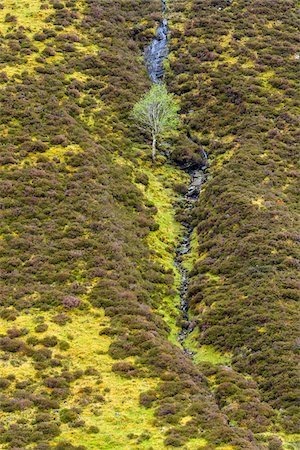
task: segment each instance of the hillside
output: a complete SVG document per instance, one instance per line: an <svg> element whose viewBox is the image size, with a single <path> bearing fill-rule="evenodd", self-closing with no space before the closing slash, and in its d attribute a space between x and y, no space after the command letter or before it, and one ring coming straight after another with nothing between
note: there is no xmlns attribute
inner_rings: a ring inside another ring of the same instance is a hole
<svg viewBox="0 0 300 450"><path fill-rule="evenodd" d="M0 3L1 192L0 271L0 448L49 450L136 449L158 450L177 447L188 450L299 449L299 309L299 99L299 1L219 0L169 0L163 13L161 0L6 0ZM180 106L181 127L159 141L157 163L151 162L149 142L131 120L131 108L151 86L143 55L163 17L168 21L168 55L162 63L165 84Z"/></svg>

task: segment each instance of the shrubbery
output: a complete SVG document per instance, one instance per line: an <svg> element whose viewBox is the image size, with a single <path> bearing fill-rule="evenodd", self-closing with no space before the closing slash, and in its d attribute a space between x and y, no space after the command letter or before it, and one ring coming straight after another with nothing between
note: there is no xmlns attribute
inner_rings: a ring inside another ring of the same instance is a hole
<svg viewBox="0 0 300 450"><path fill-rule="evenodd" d="M290 56L294 46L295 18L295 2L289 3L290 15L286 16L287 3L277 0L273 4L241 1L237 5L224 2L193 1L189 11L185 10L180 30L170 41L172 56L168 78L171 88L180 94L182 109L185 115L187 133L203 146L214 161L210 170L212 177L206 183L193 219L198 231L200 261L193 268L189 292L189 299L192 311L203 311L199 316L199 344L211 344L223 351L232 351L234 369L251 374L257 382L264 401L281 412L282 420L276 425L283 425L288 432L296 431L299 414L294 401L296 352L295 346L297 315L296 260L298 253L293 230L297 222L293 175L297 165L296 115L299 104L290 90L297 82L297 66ZM256 405L241 403L235 411L227 405L228 398L248 398L247 389L227 381L218 386L216 394L221 407L238 422L257 432L269 426L272 414L265 403L256 404L254 391L249 396ZM269 23L278 24L270 28Z"/></svg>
<svg viewBox="0 0 300 450"><path fill-rule="evenodd" d="M77 409L59 409L77 378L97 375L93 369L83 373L66 371L65 355L70 344L58 336L32 335L11 324L19 316L37 309L51 315L48 326L65 326L80 310L83 303L105 308L111 320L110 330L101 330L115 339L108 352L115 358L137 357L136 365L118 361L113 365L114 372L127 376L146 376L160 377L161 381L156 390L140 394L140 406L155 408L156 425L169 427L165 445L183 447L190 438L202 436L210 442L207 448L226 443L249 449L259 448L249 429L260 433L271 427L274 412L260 398L258 388L241 376L225 376L222 370L195 366L180 350L168 342L169 327L156 311L173 282L172 276L154 261L145 239L150 232L159 229L152 216L158 211L145 200L133 181L147 186L150 180L142 173L112 160L114 151L131 159L134 168L136 155L132 151L133 141L141 143L141 138L131 127L127 117L132 105L149 86L140 54L153 35L152 29L159 18L160 1L122 0L113 3L94 0L79 5L75 1L43 3L42 7L49 13L44 26L34 35L19 26L12 15L6 16L9 32L1 37L3 70L0 76L1 122L4 128L0 139L3 212L1 239L1 318L10 322L7 335L0 337L0 345L6 359L16 365L30 361L41 377L24 381L5 378L0 380L4 396L1 400L4 411L32 417L32 424L12 423L1 435L1 444L17 449L35 445L38 450L84 450L67 442L48 445L59 432L58 409L61 422L76 428L85 426ZM293 406L296 377L290 343L295 334L293 305L297 297L295 244L298 238L291 228L296 197L294 183L297 179L293 150L297 140L296 122L293 115L295 65L290 57L293 53L292 18L293 4L277 0L273 6L254 2L183 2L170 5L176 13L183 12L188 22L172 26L169 85L180 97L185 122L181 136L171 139L174 161L185 166L202 164L204 149L224 161L221 171L216 167L192 219L198 226L200 252L208 254L193 268L190 289L191 308L201 307L203 312L199 318L201 341L233 352L233 368L246 373L251 372L258 381L267 401L278 409L286 409L281 420L288 431L296 430L296 410ZM204 374L215 379L215 397L211 396ZM35 323L35 333L46 333L47 325L42 321ZM227 36L231 29L230 48L218 41L221 36ZM276 72L269 81L260 76L270 68ZM81 399L83 405L91 401L87 388ZM280 444L275 438L268 445L275 450ZM184 194L185 187L177 184L174 190ZM103 395L94 395L95 401L104 402ZM180 420L188 415L192 418L184 425ZM19 63L16 76L10 74ZM89 51L90 44L101 50ZM97 433L91 426L86 432ZM150 436L140 435L141 442Z"/></svg>

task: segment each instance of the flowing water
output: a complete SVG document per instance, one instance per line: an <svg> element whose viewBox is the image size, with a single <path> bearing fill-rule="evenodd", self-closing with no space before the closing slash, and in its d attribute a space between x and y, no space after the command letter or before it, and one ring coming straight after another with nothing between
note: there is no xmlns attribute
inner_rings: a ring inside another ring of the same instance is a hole
<svg viewBox="0 0 300 450"><path fill-rule="evenodd" d="M161 83L163 76L164 72L164 68L163 63L165 58L168 54L168 22L166 18L163 18L158 27L156 31L156 34L150 45L146 48L144 56L145 62L147 69L150 78L153 83ZM166 9L166 5L165 1L162 1L162 11L164 15Z"/></svg>
<svg viewBox="0 0 300 450"><path fill-rule="evenodd" d="M185 230L184 235L181 242L176 249L176 255L174 259L174 264L181 276L180 289L180 309L182 314L183 324L178 336L178 340L182 345L185 353L193 357L193 352L184 346L184 342L188 336L193 330L195 326L195 322L190 320L188 312L189 307L188 300L188 290L189 278L188 271L184 265L184 259L191 251L191 236L194 228L188 223L183 223ZM202 185L205 180L205 176L206 160L201 169L196 169L189 172L190 177L190 181L187 193L182 198L186 209L190 211L194 208L196 202L201 192Z"/></svg>
<svg viewBox="0 0 300 450"><path fill-rule="evenodd" d="M188 313L188 286L189 280L188 271L184 266L184 257L190 253L191 249L191 236L194 228L188 223L184 223L185 232L182 240L176 250L176 254L174 260L174 264L181 276L180 291L180 308L184 325L178 335L178 339L187 355L193 356L193 352L184 346L184 342L195 326L193 322L189 320ZM152 42L145 50L144 56L145 62L149 76L152 82L159 84L162 82L164 73L164 60L168 54L168 22L165 16L166 9L166 1L162 0L162 6L163 18L156 30L156 34ZM190 181L187 193L181 199L184 203L186 209L190 211L192 210L200 194L202 185L205 180L205 170L207 166L207 153L202 149L203 159L203 164L199 167L189 171ZM192 141L192 138L188 136Z"/></svg>

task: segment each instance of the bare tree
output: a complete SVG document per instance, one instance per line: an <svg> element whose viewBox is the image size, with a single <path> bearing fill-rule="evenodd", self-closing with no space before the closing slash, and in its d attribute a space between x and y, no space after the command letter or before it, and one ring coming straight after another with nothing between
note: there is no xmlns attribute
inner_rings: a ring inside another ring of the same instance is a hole
<svg viewBox="0 0 300 450"><path fill-rule="evenodd" d="M172 94L168 93L167 89L164 85L154 84L151 88L135 105L132 112L132 116L140 128L152 136L152 160L155 161L156 155L156 142L158 136L168 131L176 129L179 123L178 113L179 107L175 102Z"/></svg>

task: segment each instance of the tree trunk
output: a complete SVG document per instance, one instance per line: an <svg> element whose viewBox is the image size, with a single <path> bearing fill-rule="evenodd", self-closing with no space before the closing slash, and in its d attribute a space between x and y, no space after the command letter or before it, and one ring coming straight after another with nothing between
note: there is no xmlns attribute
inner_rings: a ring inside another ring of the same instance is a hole
<svg viewBox="0 0 300 450"><path fill-rule="evenodd" d="M156 156L156 137L157 136L153 135L152 144L152 161L155 162Z"/></svg>

